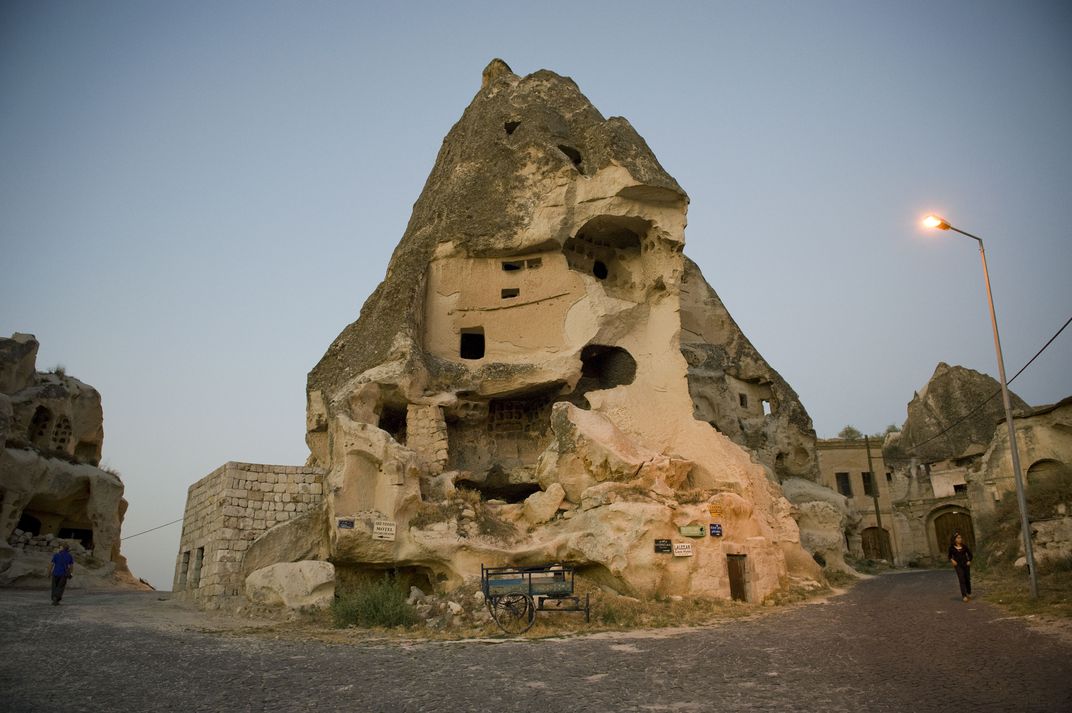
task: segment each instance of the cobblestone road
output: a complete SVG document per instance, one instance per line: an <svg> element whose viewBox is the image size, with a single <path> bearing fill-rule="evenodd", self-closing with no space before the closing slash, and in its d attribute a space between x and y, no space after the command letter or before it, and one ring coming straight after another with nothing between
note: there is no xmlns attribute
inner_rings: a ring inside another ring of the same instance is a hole
<svg viewBox="0 0 1072 713"><path fill-rule="evenodd" d="M59 609L50 607L43 592L0 592L0 707L5 711L535 711L546 713L581 711L1072 711L1072 643L1035 630L984 602L961 603L951 572L895 573L864 582L843 596L749 620L684 631L530 641L340 645L154 629L137 624L102 623L121 616L123 598L143 595L95 595L73 592ZM83 616L79 611L115 607L115 616Z"/></svg>

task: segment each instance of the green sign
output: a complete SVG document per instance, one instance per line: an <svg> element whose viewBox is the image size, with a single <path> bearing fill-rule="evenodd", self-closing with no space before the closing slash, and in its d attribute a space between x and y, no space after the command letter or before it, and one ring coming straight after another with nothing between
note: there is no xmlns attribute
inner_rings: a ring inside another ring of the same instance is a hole
<svg viewBox="0 0 1072 713"><path fill-rule="evenodd" d="M706 537L706 529L704 525L700 524L693 524L678 527L680 534L687 537L698 538Z"/></svg>

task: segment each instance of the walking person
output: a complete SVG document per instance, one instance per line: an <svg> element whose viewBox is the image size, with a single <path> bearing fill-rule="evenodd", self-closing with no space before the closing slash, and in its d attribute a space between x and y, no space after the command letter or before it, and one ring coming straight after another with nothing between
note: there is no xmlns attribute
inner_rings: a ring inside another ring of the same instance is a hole
<svg viewBox="0 0 1072 713"><path fill-rule="evenodd" d="M51 597L53 606L59 605L68 581L73 575L74 560L69 550L69 544L64 541L59 551L55 553L51 559L48 572L51 579Z"/></svg>
<svg viewBox="0 0 1072 713"><path fill-rule="evenodd" d="M961 595L965 602L970 601L971 596L970 566L972 559L972 554L960 534L956 533L950 546L948 556L957 574Z"/></svg>

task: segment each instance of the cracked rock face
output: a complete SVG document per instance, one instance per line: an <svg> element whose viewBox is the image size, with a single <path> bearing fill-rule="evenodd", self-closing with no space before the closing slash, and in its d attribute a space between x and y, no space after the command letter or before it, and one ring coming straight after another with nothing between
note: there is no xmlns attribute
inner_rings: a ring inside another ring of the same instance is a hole
<svg viewBox="0 0 1072 713"><path fill-rule="evenodd" d="M309 374L307 428L311 464L327 470L326 522L331 562L344 574L393 567L450 587L479 574L481 565L569 562L610 588L640 596L683 594L730 597L727 555L746 556L744 588L749 599L761 600L794 575L819 576L816 565L801 547L793 509L775 481L781 476L815 477L814 431L795 394L749 344L693 263L682 256L688 197L626 120L602 117L571 80L544 70L519 78L497 59L485 70L481 89L447 137L383 281ZM655 539L693 543L691 557L656 553ZM721 524L723 536L686 539L680 526Z"/></svg>

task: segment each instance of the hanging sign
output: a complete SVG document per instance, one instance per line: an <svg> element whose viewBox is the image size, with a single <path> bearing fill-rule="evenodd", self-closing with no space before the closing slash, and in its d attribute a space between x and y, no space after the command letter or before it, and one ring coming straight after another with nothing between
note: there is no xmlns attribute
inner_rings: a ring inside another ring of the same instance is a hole
<svg viewBox="0 0 1072 713"><path fill-rule="evenodd" d="M710 535L713 537L722 537L723 535L722 525L718 523L710 523Z"/></svg>
<svg viewBox="0 0 1072 713"><path fill-rule="evenodd" d="M710 517L715 518L720 518L722 515L722 508L720 504L712 503L708 505L708 510Z"/></svg>
<svg viewBox="0 0 1072 713"><path fill-rule="evenodd" d="M340 529L354 529L355 525L355 520L352 518L339 518L337 521L337 527Z"/></svg>
<svg viewBox="0 0 1072 713"><path fill-rule="evenodd" d="M700 538L704 537L706 534L706 528L701 524L689 524L691 525L680 526L679 529L680 534L687 537Z"/></svg>
<svg viewBox="0 0 1072 713"><path fill-rule="evenodd" d="M691 542L685 542L683 543L674 543L673 548L673 553L675 557L689 557L693 556L693 546Z"/></svg>
<svg viewBox="0 0 1072 713"><path fill-rule="evenodd" d="M386 520L376 520L373 524L373 531L372 535L373 539L377 540L394 541L396 533L396 526L394 521Z"/></svg>
<svg viewBox="0 0 1072 713"><path fill-rule="evenodd" d="M654 552L661 554L669 554L673 552L672 540L668 539L655 539L654 544Z"/></svg>

